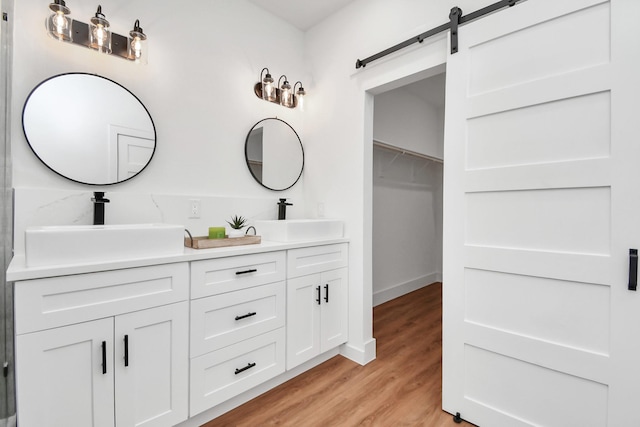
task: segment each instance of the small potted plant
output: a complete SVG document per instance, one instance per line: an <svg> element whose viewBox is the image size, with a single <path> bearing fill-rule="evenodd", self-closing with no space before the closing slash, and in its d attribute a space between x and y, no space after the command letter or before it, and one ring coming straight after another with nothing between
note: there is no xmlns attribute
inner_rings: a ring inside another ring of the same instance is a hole
<svg viewBox="0 0 640 427"><path fill-rule="evenodd" d="M244 217L235 215L231 219L231 221L227 221L231 228L228 231L228 237L231 238L241 237L245 234L243 230L245 226L247 221Z"/></svg>

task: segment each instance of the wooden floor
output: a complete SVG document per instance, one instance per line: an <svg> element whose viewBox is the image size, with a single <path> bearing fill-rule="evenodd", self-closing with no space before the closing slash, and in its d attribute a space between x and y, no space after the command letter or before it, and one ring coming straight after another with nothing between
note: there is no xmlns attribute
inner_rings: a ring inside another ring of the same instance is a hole
<svg viewBox="0 0 640 427"><path fill-rule="evenodd" d="M436 283L374 308L374 336L377 341L377 359L363 367L341 356L337 356L245 404L207 423L202 427L235 426L269 426L324 427L341 426L472 426L466 423L455 424L451 415L441 410L441 359L442 307L441 284Z"/></svg>

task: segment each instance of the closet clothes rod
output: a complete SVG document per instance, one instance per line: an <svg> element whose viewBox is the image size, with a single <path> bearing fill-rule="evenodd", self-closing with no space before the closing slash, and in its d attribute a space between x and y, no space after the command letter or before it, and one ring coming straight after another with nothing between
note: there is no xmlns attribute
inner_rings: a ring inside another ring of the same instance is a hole
<svg viewBox="0 0 640 427"><path fill-rule="evenodd" d="M443 159L409 150L403 149L381 141L373 140L373 145L375 146L405 155L410 155L415 157L432 161L438 163L443 164Z"/></svg>

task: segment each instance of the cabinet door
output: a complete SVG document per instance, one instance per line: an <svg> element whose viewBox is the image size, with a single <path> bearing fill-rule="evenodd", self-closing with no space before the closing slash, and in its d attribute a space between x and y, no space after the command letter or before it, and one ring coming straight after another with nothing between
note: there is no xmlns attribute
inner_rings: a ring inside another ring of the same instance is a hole
<svg viewBox="0 0 640 427"><path fill-rule="evenodd" d="M320 309L322 300L320 278L319 274L288 279L287 291L287 369L290 369L312 358L320 353Z"/></svg>
<svg viewBox="0 0 640 427"><path fill-rule="evenodd" d="M116 317L115 321L116 407L116 420L118 426L163 426L174 425L186 419L188 414L188 302L174 304L136 312Z"/></svg>
<svg viewBox="0 0 640 427"><path fill-rule="evenodd" d="M18 423L22 427L63 426L67 427L106 426L113 427L114 423L113 340L113 319L109 318L27 334L16 336L16 359ZM103 368L103 343L106 364Z"/></svg>
<svg viewBox="0 0 640 427"><path fill-rule="evenodd" d="M346 342L348 333L348 280L347 267L335 270L321 273L322 298L321 313L320 342L320 351L321 353L336 347Z"/></svg>

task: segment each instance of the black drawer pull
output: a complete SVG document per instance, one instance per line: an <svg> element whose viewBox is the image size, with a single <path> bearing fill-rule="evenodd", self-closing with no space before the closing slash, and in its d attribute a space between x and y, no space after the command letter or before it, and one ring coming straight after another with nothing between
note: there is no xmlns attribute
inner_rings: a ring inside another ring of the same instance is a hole
<svg viewBox="0 0 640 427"><path fill-rule="evenodd" d="M235 375L237 375L240 373L252 368L256 366L256 363L248 363L248 365L244 367L239 369L235 369Z"/></svg>
<svg viewBox="0 0 640 427"><path fill-rule="evenodd" d="M248 269L250 270L240 271L239 271L234 274L239 275L246 274L250 273L257 272L257 269Z"/></svg>
<svg viewBox="0 0 640 427"><path fill-rule="evenodd" d="M638 249L629 249L629 276L628 289L632 291L637 291L638 262Z"/></svg>
<svg viewBox="0 0 640 427"><path fill-rule="evenodd" d="M129 366L129 342L128 335L124 335L124 366L127 367Z"/></svg>
<svg viewBox="0 0 640 427"><path fill-rule="evenodd" d="M329 301L329 284L325 284L324 286L325 290L325 297L324 299L327 304Z"/></svg>
<svg viewBox="0 0 640 427"><path fill-rule="evenodd" d="M106 350L106 341L102 341L101 347L102 359L102 373L105 374L107 373L107 369Z"/></svg>
<svg viewBox="0 0 640 427"><path fill-rule="evenodd" d="M234 317L236 321L250 317L254 316L258 313L254 312L250 312L244 315Z"/></svg>
<svg viewBox="0 0 640 427"><path fill-rule="evenodd" d="M316 288L317 294L316 302L317 302L319 306L321 303L321 286L317 286Z"/></svg>

